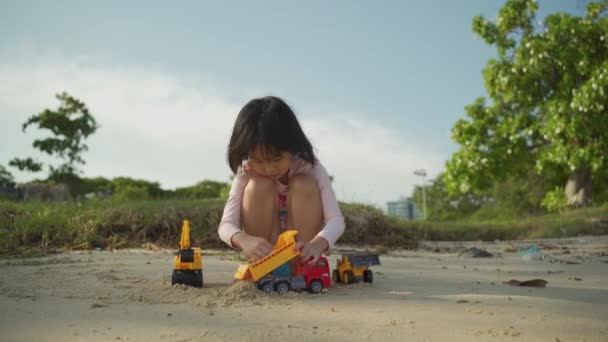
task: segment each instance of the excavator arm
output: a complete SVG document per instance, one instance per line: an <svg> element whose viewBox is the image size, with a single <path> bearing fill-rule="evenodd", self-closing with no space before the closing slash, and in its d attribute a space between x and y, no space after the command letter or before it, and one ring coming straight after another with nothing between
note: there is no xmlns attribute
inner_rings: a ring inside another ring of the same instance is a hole
<svg viewBox="0 0 608 342"><path fill-rule="evenodd" d="M184 220L183 223L180 242L180 248L181 250L185 250L190 248L190 224L188 220Z"/></svg>

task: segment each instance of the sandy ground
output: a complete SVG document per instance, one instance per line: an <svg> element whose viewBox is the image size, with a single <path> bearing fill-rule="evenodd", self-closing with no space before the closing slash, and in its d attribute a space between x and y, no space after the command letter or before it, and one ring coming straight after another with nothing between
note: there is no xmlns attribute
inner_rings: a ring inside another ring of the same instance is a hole
<svg viewBox="0 0 608 342"><path fill-rule="evenodd" d="M554 240L482 243L426 243L420 250L393 252L381 256L382 266L374 266L375 284L336 285L319 295L291 291L285 295L266 295L245 283L233 283L232 276L237 267L232 254L212 253L204 255L204 288L171 287L172 253L165 250L138 250L78 252L34 259L0 260L0 341L270 341L279 340L312 341L489 341L502 340L525 341L608 341L608 236ZM517 251L532 244L540 245L547 258L542 261L523 261ZM515 287L502 283L512 279L525 280L539 278L549 281L546 288ZM471 258L461 252L472 245L498 255L492 258ZM330 258L333 266L337 257L335 252Z"/></svg>

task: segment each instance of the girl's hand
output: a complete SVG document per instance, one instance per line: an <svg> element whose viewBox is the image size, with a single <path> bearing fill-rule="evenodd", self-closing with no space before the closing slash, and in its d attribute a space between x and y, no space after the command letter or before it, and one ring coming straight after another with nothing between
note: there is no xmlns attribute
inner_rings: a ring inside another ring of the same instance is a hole
<svg viewBox="0 0 608 342"><path fill-rule="evenodd" d="M272 249L272 245L266 240L262 238L250 235L244 232L239 232L232 237L232 241L234 246L241 248L246 258L252 262L255 262L261 259L271 253Z"/></svg>
<svg viewBox="0 0 608 342"><path fill-rule="evenodd" d="M329 247L329 243L323 238L317 236L307 243L303 242L297 242L294 248L295 251L300 250L300 263L303 264L308 264L308 265L316 263L323 252L327 251Z"/></svg>

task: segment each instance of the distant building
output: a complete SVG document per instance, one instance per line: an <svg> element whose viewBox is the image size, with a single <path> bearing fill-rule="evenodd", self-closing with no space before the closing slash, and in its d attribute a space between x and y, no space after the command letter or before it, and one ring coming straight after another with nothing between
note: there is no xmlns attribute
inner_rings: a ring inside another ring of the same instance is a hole
<svg viewBox="0 0 608 342"><path fill-rule="evenodd" d="M22 200L23 198L23 191L20 189L16 188L14 184L9 184L11 185L0 185L0 199L18 200Z"/></svg>
<svg viewBox="0 0 608 342"><path fill-rule="evenodd" d="M397 216L406 219L411 220L420 218L421 216L414 202L409 198L401 197L399 200L387 202L387 214L391 216Z"/></svg>

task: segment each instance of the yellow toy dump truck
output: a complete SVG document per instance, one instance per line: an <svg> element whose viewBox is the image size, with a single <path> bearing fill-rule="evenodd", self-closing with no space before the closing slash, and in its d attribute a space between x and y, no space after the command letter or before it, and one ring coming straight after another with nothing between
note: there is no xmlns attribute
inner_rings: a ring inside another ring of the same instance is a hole
<svg viewBox="0 0 608 342"><path fill-rule="evenodd" d="M375 265L380 265L380 261L378 255L376 254L361 252L344 253L337 261L337 268L333 271L332 276L334 283L342 282L345 284L350 284L361 281L371 283L373 283L373 272L368 267Z"/></svg>
<svg viewBox="0 0 608 342"><path fill-rule="evenodd" d="M203 287L202 256L201 249L198 247L190 247L190 224L188 220L184 220L182 228L180 244L180 248L174 259L174 268L172 276L172 285L177 284L182 284L197 287Z"/></svg>
<svg viewBox="0 0 608 342"><path fill-rule="evenodd" d="M271 253L265 257L252 264L240 265L233 278L240 280L250 280L257 281L264 276L270 273L277 268L287 262L299 255L299 251L294 252L293 249L295 245L295 235L297 235L297 231L293 230L288 230L280 235Z"/></svg>
<svg viewBox="0 0 608 342"><path fill-rule="evenodd" d="M314 293L319 293L325 288L329 288L331 285L329 264L326 258L322 256L319 261L311 265L301 265L298 261L292 264L290 261L299 255L299 251L293 251L295 244L295 236L298 232L294 230L288 230L280 235L276 244L270 254L258 261L252 264L240 265L234 276L235 279L244 280L250 280L254 281L259 289L269 294L276 290L280 295L290 290L308 290Z"/></svg>

